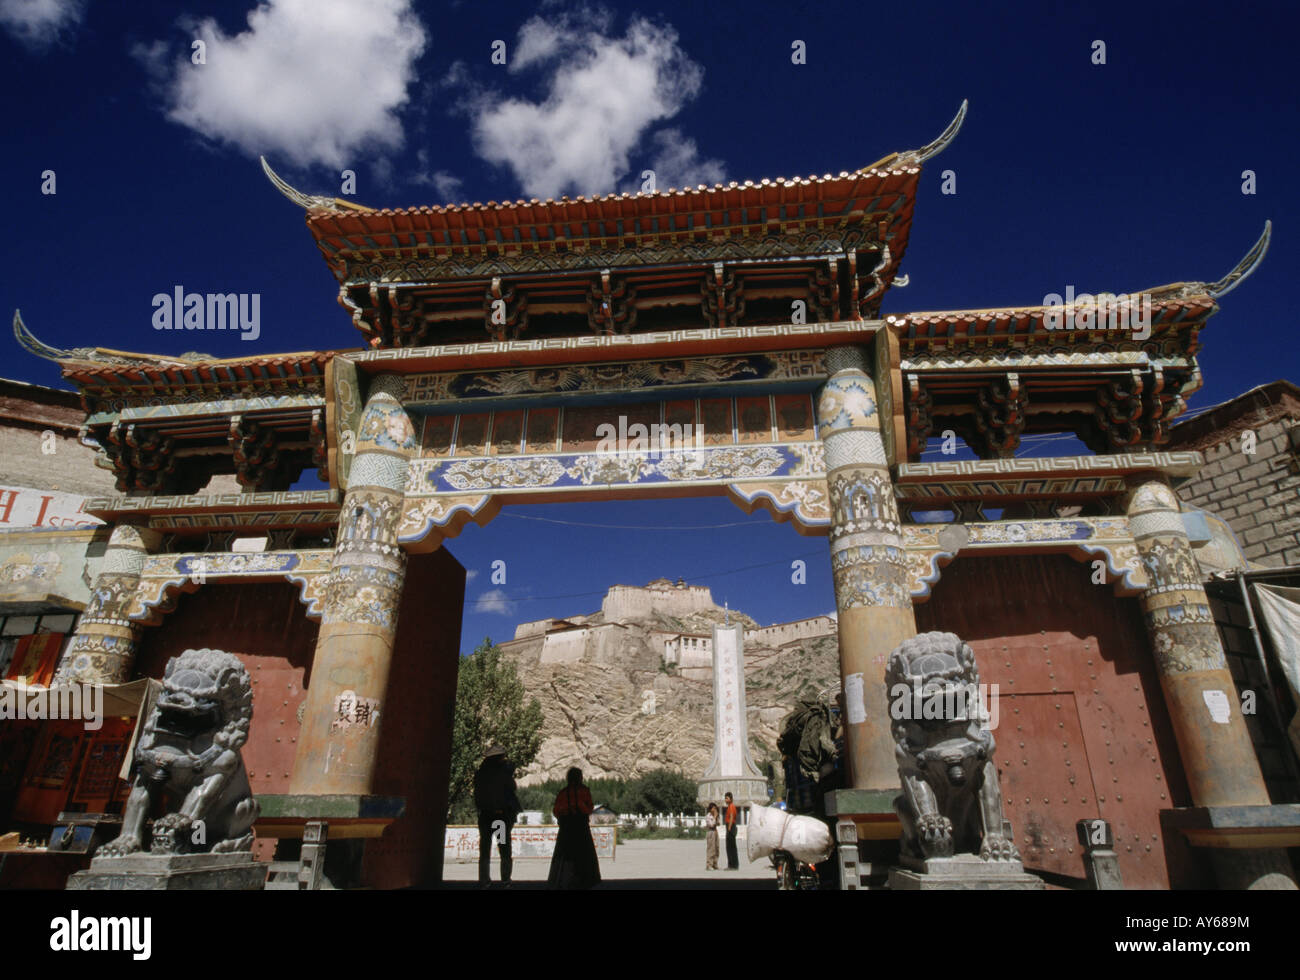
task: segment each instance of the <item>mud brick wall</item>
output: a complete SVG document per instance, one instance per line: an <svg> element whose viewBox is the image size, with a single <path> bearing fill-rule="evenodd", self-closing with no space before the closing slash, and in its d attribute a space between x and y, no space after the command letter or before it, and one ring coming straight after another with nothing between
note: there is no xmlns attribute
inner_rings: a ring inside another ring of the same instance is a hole
<svg viewBox="0 0 1300 980"><path fill-rule="evenodd" d="M91 496L115 494L113 474L95 465L96 451L80 444L78 434L84 416L79 397L75 393L0 379L0 461L0 483ZM53 453L42 452L43 434L47 431L54 432Z"/></svg>
<svg viewBox="0 0 1300 980"><path fill-rule="evenodd" d="M1199 449L1207 461L1197 477L1180 487L1179 494L1186 505L1210 511L1229 523L1250 562L1266 567L1300 565L1300 429L1300 400L1293 385L1276 382L1175 428L1169 449ZM1255 434L1255 454L1243 453L1243 435L1248 429Z"/></svg>

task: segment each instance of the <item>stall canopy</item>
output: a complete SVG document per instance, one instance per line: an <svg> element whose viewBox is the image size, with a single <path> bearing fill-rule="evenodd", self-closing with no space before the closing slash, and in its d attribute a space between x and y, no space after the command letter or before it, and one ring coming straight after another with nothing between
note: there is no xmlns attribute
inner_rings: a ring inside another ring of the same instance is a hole
<svg viewBox="0 0 1300 980"><path fill-rule="evenodd" d="M135 717L141 713L141 706L145 701L151 685L158 683L148 678L143 678L125 683L100 685L102 692L102 713L104 717ZM75 685L67 689L60 687L48 687L7 679L0 683L3 687L14 692L8 697L24 697L29 700L38 694L52 702L68 702L73 698L82 698L79 686Z"/></svg>
<svg viewBox="0 0 1300 980"><path fill-rule="evenodd" d="M120 778L127 779L135 747L161 686L159 681L147 677L124 683L99 685L98 711L102 718L116 718L135 717L136 721L131 740L125 753ZM16 703L20 698L26 706L35 698L41 698L51 705L76 703L80 705L88 704L79 685L47 688L7 679L0 683L0 697Z"/></svg>

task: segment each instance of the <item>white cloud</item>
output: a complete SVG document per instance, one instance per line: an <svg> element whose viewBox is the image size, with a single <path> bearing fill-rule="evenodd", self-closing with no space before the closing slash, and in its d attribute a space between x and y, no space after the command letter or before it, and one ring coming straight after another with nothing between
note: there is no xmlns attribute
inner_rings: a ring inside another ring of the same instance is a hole
<svg viewBox="0 0 1300 980"><path fill-rule="evenodd" d="M474 611L478 613L490 614L509 615L513 613L516 603L506 598L506 592L502 589L498 588L483 592L475 602Z"/></svg>
<svg viewBox="0 0 1300 980"><path fill-rule="evenodd" d="M534 18L525 24L521 30L514 53L506 59L510 72L517 72L530 65L547 60L559 51L563 39L560 29L554 25L538 18Z"/></svg>
<svg viewBox="0 0 1300 980"><path fill-rule="evenodd" d="M467 585L471 582L478 576L479 572L477 569L467 569L465 576L465 582Z"/></svg>
<svg viewBox="0 0 1300 980"><path fill-rule="evenodd" d="M23 44L35 49L44 48L56 41L63 32L79 24L84 14L86 0L0 0L0 26Z"/></svg>
<svg viewBox="0 0 1300 980"><path fill-rule="evenodd" d="M236 146L247 153L287 158L300 167L317 164L340 168L355 164L358 155L400 148L405 137L397 113L407 101L415 62L425 47L426 33L408 0L265 0L248 15L248 30L228 37L210 17L188 26L194 38L205 41L205 64L192 65L190 50L169 65L159 61L159 45L137 47L137 55L160 71L165 80L169 118L211 139Z"/></svg>
<svg viewBox="0 0 1300 980"><path fill-rule="evenodd" d="M429 176L440 202L445 203L459 202L463 200L463 180L448 172L439 170Z"/></svg>
<svg viewBox="0 0 1300 980"><path fill-rule="evenodd" d="M394 166L391 160L384 155L373 160L370 165L371 173L374 183L382 187L392 187L394 172Z"/></svg>
<svg viewBox="0 0 1300 980"><path fill-rule="evenodd" d="M430 170L429 153L424 149L419 149L416 154L418 170L415 176L411 178L411 182L417 185L433 187L438 203L458 203L463 201L463 180L445 169Z"/></svg>
<svg viewBox="0 0 1300 980"><path fill-rule="evenodd" d="M475 151L487 161L510 168L528 195L541 198L609 192L631 171L631 154L648 139L657 149L650 160L660 190L676 181L706 175L711 180L721 179L722 165L717 160L699 161L695 144L673 129L651 135L654 125L677 114L701 90L703 71L679 46L675 30L635 18L622 37L610 36L608 14L585 12L534 17L522 26L509 62L512 73L531 68L547 71L545 98L537 103L521 97L503 98L471 86L465 104L471 115ZM463 81L463 72L449 72L447 82Z"/></svg>
<svg viewBox="0 0 1300 980"><path fill-rule="evenodd" d="M654 134L653 140L656 150L651 166L656 176L656 188L662 190L671 187L682 187L723 182L724 172L722 161L714 159L700 160L695 140L684 136L676 127L662 130Z"/></svg>

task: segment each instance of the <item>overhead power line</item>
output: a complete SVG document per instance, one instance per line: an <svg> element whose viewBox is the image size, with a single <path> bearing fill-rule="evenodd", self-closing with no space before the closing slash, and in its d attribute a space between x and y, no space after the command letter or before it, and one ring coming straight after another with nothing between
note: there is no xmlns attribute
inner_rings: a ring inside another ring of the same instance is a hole
<svg viewBox="0 0 1300 980"><path fill-rule="evenodd" d="M629 525L582 522L503 512L500 516L568 526L574 526L614 530L675 531L689 531L710 530L737 527L778 526L772 521L757 520L707 525L677 526L671 525Z"/></svg>
<svg viewBox="0 0 1300 980"><path fill-rule="evenodd" d="M747 571L779 565L787 565L793 560L828 556L828 552L823 548L798 555L788 556L773 561L744 566L716 572L698 573L689 577L692 582L700 582L710 579L724 577ZM512 603L580 598L607 594L608 589L603 589L576 593L557 594L538 596L515 596L496 595L466 602L465 606L496 605L504 602Z"/></svg>

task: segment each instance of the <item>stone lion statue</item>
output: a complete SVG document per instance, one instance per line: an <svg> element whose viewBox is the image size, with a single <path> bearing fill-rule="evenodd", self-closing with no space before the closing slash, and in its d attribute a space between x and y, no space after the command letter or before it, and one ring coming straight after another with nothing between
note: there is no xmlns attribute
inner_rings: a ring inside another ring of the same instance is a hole
<svg viewBox="0 0 1300 980"><path fill-rule="evenodd" d="M124 810L122 834L98 850L97 857L120 857L142 850L148 813L160 807L166 812L152 823L151 853L211 852L221 853L251 850L253 838L251 828L258 815L258 805L252 795L240 751L247 739L252 716L252 695L249 674L236 655L213 649L191 649L172 659L166 667L162 688L145 725L135 751L135 779Z"/></svg>
<svg viewBox="0 0 1300 980"><path fill-rule="evenodd" d="M902 857L916 861L974 852L987 861L1020 861L1020 856L1004 824L1003 807L993 755L995 746L991 732L983 725L978 694L978 673L972 649L953 633L929 632L904 641L890 654L886 674L902 793L893 803L902 823Z"/></svg>

